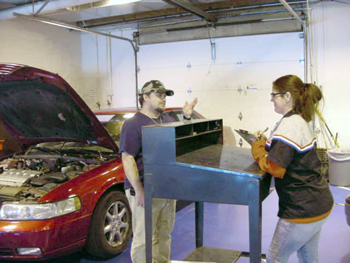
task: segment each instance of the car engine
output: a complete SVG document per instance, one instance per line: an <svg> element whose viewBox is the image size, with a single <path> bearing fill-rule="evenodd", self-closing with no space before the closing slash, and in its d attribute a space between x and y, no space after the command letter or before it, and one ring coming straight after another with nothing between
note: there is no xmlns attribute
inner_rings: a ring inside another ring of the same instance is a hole
<svg viewBox="0 0 350 263"><path fill-rule="evenodd" d="M41 155L18 155L13 158L6 159L0 162L0 196L7 197L13 200L15 199L20 200L25 199L26 201L31 200L37 200L50 191L65 182L74 178L83 173L99 166L107 160L99 158L84 158L73 156L66 156L49 154L45 155Z"/></svg>

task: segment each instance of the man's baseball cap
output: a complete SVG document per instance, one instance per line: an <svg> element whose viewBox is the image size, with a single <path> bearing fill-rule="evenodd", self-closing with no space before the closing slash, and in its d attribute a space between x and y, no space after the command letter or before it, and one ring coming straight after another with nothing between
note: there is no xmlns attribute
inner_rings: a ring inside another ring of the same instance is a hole
<svg viewBox="0 0 350 263"><path fill-rule="evenodd" d="M161 82L157 80L152 80L145 83L142 88L140 94L144 94L152 92L160 93L164 93L168 96L172 96L174 95L174 91L172 90L166 89L162 82Z"/></svg>

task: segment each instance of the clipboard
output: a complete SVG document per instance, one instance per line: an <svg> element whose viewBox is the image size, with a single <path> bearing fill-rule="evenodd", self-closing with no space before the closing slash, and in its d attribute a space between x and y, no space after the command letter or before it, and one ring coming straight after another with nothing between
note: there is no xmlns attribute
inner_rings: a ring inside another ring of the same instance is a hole
<svg viewBox="0 0 350 263"><path fill-rule="evenodd" d="M235 129L236 132L247 142L251 145L252 143L253 142L257 140L257 139L254 134L251 133L246 130L240 129Z"/></svg>

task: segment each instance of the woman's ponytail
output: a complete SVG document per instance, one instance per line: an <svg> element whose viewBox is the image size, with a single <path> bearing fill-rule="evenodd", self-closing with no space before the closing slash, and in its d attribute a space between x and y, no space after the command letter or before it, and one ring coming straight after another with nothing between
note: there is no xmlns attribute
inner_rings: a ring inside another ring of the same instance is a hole
<svg viewBox="0 0 350 263"><path fill-rule="evenodd" d="M276 80L273 84L274 88L280 92L290 92L293 99L293 108L295 112L299 114L308 122L310 122L314 116L317 108L320 101L323 97L322 93L318 86L314 84L310 83L305 83L298 77L294 75L286 75Z"/></svg>

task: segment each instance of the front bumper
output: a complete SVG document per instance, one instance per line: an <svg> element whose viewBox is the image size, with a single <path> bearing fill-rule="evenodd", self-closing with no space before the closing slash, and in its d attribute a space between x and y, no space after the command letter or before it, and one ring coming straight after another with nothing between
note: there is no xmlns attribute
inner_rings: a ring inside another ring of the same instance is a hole
<svg viewBox="0 0 350 263"><path fill-rule="evenodd" d="M0 259L5 260L28 260L35 261L44 260L65 255L82 249L85 243L90 217L87 216L78 218L74 218L74 213L69 215L47 220L29 221L0 221ZM41 252L41 255L20 255L17 248L40 248Z"/></svg>

